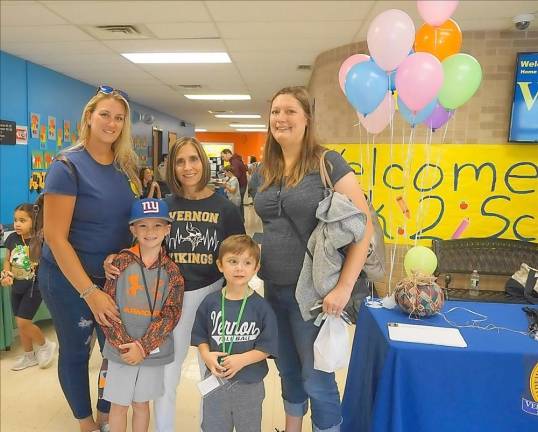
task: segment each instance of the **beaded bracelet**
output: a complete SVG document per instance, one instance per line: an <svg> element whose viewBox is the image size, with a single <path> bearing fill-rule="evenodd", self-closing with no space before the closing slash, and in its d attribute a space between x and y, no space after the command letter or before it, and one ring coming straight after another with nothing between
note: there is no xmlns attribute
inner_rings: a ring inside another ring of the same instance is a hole
<svg viewBox="0 0 538 432"><path fill-rule="evenodd" d="M80 298L85 299L94 291L99 288L96 284L92 284L92 285L81 293L80 294Z"/></svg>

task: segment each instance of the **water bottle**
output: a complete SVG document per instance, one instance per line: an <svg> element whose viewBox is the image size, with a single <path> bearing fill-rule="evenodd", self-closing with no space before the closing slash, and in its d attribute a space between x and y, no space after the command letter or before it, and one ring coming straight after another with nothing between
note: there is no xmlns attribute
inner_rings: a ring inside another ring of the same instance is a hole
<svg viewBox="0 0 538 432"><path fill-rule="evenodd" d="M479 274L477 270L475 268L472 273L470 277L470 288L469 292L471 296L478 296L479 294Z"/></svg>

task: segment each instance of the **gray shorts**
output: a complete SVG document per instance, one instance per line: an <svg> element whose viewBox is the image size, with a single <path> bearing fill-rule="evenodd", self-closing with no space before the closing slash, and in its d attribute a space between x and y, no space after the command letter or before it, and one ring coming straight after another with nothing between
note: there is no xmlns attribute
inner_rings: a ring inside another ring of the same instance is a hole
<svg viewBox="0 0 538 432"><path fill-rule="evenodd" d="M103 399L115 404L125 406L130 406L132 402L145 402L156 399L164 394L164 365L154 366L149 366L141 365L133 366L112 361L109 360L105 386L103 395Z"/></svg>
<svg viewBox="0 0 538 432"><path fill-rule="evenodd" d="M254 383L243 383L235 381L221 386L207 395L203 399L203 411L202 430L205 432L232 432L234 428L236 432L261 432L262 408L262 403L265 396L264 382Z"/></svg>

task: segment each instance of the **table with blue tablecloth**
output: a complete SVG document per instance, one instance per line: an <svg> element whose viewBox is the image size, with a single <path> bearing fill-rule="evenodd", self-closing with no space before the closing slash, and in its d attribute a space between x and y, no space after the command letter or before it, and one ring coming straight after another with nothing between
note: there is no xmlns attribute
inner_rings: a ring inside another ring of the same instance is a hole
<svg viewBox="0 0 538 432"><path fill-rule="evenodd" d="M452 327L439 315L417 321L397 309L373 309L362 305L357 324L342 406L343 412L342 432L538 432L538 342L525 335L505 330L483 330L476 328L459 328L468 346L461 348L393 341L389 340L387 323L391 322ZM449 301L443 307L443 313L454 307L466 308L489 317L481 326L490 324L524 332L528 329L528 322L521 305L511 304L463 302ZM451 321L459 324L480 318L462 309L457 309L445 316Z"/></svg>

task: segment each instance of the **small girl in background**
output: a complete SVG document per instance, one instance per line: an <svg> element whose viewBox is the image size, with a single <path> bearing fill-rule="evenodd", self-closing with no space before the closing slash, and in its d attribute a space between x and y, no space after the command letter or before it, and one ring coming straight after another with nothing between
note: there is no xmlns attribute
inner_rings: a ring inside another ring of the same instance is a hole
<svg viewBox="0 0 538 432"><path fill-rule="evenodd" d="M25 203L16 207L14 214L14 226L15 232L11 233L5 241L6 253L0 282L3 287L12 286L11 295L12 307L24 352L17 360L10 370L18 371L30 367L38 365L42 368L50 366L54 358L56 343L45 338L40 328L33 324L32 320L42 301L36 278L37 270L37 263L30 261L29 244L34 234L34 204ZM34 344L38 347L34 352Z"/></svg>
<svg viewBox="0 0 538 432"><path fill-rule="evenodd" d="M240 188L238 180L236 176L234 175L233 170L231 165L226 165L223 169L226 176L226 180L223 186L226 192L228 199L234 204L239 207L241 206L241 199Z"/></svg>
<svg viewBox="0 0 538 432"><path fill-rule="evenodd" d="M150 168L146 167L141 168L139 176L143 189L142 193L141 198L162 198L159 184L155 180L154 182L153 172Z"/></svg>

